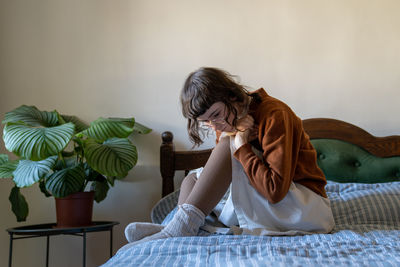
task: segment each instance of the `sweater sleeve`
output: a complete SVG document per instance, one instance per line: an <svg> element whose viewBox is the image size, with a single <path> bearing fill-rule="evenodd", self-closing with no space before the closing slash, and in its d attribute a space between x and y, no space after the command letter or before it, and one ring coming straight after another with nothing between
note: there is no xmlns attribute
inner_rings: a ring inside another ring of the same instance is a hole
<svg viewBox="0 0 400 267"><path fill-rule="evenodd" d="M271 117L265 119L259 123L259 140L263 149L263 158L261 159L254 153L250 144L245 144L235 151L234 156L242 165L253 187L271 203L276 203L282 200L286 195L289 189L293 176L295 165L295 161L293 153L294 127L294 119L290 113L286 111L275 111Z"/></svg>

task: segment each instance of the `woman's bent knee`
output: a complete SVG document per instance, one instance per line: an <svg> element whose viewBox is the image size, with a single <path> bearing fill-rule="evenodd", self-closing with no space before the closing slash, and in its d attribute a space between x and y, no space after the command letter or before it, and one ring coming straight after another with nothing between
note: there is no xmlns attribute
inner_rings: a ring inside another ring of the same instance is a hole
<svg viewBox="0 0 400 267"><path fill-rule="evenodd" d="M192 173L188 174L182 181L182 184L187 183L189 184L193 184L197 182L197 177L196 173Z"/></svg>

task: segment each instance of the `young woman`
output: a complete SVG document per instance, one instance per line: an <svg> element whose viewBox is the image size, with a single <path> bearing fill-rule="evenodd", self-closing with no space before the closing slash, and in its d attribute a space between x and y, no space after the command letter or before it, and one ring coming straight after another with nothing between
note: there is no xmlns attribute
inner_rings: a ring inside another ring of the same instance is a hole
<svg viewBox="0 0 400 267"><path fill-rule="evenodd" d="M204 223L205 218L213 209L222 223L229 227L235 227L243 233L261 235L287 235L313 233L328 233L334 228L334 222L329 202L325 190L326 180L316 161L316 152L302 126L302 122L286 104L268 95L263 88L250 93L227 72L214 68L202 68L188 75L180 96L183 114L188 120L187 127L191 141L196 145L201 145L205 130L210 129L215 130L217 137L217 144L203 169L186 177L182 183L177 212L169 224L165 226L147 223L131 223L126 229L125 233L129 242L141 242L168 237L196 235L199 229ZM221 200L226 193L228 197Z"/></svg>

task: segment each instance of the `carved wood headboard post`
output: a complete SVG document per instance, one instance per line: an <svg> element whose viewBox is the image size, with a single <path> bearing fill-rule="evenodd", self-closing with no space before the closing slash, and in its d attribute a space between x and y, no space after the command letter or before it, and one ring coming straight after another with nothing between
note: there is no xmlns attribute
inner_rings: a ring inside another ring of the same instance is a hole
<svg viewBox="0 0 400 267"><path fill-rule="evenodd" d="M160 169L162 177L162 198L169 193L174 191L174 186L173 179L175 172L174 166L175 164L173 138L173 134L168 131L162 133L162 143L160 147Z"/></svg>
<svg viewBox="0 0 400 267"><path fill-rule="evenodd" d="M173 142L173 134L167 131L162 133L162 143L160 147L160 170L162 178L162 197L163 197L174 191L174 179L175 171L185 171L185 175L191 170L196 169L205 165L211 153L212 149L206 149L193 151L191 150L186 150L176 151Z"/></svg>

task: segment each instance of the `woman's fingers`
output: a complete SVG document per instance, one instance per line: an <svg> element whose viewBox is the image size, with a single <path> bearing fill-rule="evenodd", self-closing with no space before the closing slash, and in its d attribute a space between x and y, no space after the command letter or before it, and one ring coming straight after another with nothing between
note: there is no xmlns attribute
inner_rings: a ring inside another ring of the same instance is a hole
<svg viewBox="0 0 400 267"><path fill-rule="evenodd" d="M243 118L239 120L238 120L236 128L240 131L243 131L247 129L252 128L254 124L254 120L252 116L248 115Z"/></svg>

